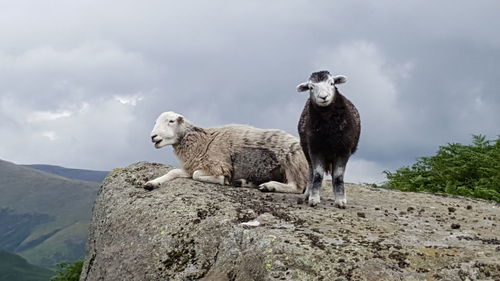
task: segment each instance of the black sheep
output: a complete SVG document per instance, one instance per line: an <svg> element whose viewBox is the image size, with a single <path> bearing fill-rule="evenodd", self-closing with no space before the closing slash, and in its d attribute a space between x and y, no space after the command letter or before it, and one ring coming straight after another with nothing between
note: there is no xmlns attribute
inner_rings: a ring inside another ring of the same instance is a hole
<svg viewBox="0 0 500 281"><path fill-rule="evenodd" d="M325 172L332 174L333 191L335 198L335 205L340 208L345 208L347 200L345 195L343 179L346 165L350 156L356 151L360 135L360 119L358 111L352 103L338 91L336 84L346 83L346 77L341 75L337 76L332 76L329 71L321 71L312 73L308 81L297 85L298 92L309 91L310 96L305 105L298 124L301 145L309 165L309 180L305 194L310 206L316 206L320 201L320 191L323 178Z"/></svg>

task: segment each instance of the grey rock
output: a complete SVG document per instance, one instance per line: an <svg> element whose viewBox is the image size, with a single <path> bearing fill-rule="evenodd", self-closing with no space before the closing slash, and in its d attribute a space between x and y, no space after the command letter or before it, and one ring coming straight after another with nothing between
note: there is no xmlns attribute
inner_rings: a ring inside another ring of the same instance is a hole
<svg viewBox="0 0 500 281"><path fill-rule="evenodd" d="M419 193L406 193L351 184L345 185L349 199L347 209L335 209L331 191L331 183L325 182L322 193L324 199L315 209L298 203L302 195L260 193L257 189L237 188L200 183L189 179L175 179L150 192L141 188L144 182L167 172L170 168L160 164L138 163L123 169L117 169L110 173L103 183L94 207L84 267L80 280L206 280L235 280L458 280L500 280L499 205L487 201ZM240 223L259 219L262 223L256 227L246 227ZM462 225L459 229L450 229L451 216ZM471 206L471 208L458 208L451 214L447 207L456 205ZM425 211L403 212L397 210L407 210L411 205ZM366 217L358 217L361 211ZM487 217L492 220L477 219Z"/></svg>

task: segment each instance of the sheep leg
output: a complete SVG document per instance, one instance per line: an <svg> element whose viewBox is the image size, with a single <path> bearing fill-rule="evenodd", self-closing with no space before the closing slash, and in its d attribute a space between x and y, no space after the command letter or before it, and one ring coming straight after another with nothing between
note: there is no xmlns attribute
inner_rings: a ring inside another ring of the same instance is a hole
<svg viewBox="0 0 500 281"><path fill-rule="evenodd" d="M270 182L263 183L259 186L259 190L263 192L270 192L291 193L301 193L301 192L296 184L297 183L291 182L287 183L283 183L275 181L268 181Z"/></svg>
<svg viewBox="0 0 500 281"><path fill-rule="evenodd" d="M333 172L333 177L332 182L333 188L333 192L335 199L335 207L345 209L346 207L347 200L344 187L344 182L343 177L344 179L345 168L347 163L347 159L339 159L334 163Z"/></svg>
<svg viewBox="0 0 500 281"><path fill-rule="evenodd" d="M257 186L252 182L248 181L245 179L236 179L238 180L233 180L232 185L232 186L237 187L254 188Z"/></svg>
<svg viewBox="0 0 500 281"><path fill-rule="evenodd" d="M143 188L147 190L151 190L159 187L162 183L170 181L177 178L189 178L190 176L187 172L181 169L173 169L168 172L168 173L164 175L149 181L144 184Z"/></svg>
<svg viewBox="0 0 500 281"><path fill-rule="evenodd" d="M304 193L305 197L305 201L308 201L311 187L312 183L312 179L314 174L313 171L314 170L312 166L312 165L309 164L309 168L308 170L309 176L308 181L306 187L306 189Z"/></svg>
<svg viewBox="0 0 500 281"><path fill-rule="evenodd" d="M223 185L227 184L226 178L222 175L216 176L207 174L207 173L201 170L196 170L193 174L193 179L198 181Z"/></svg>
<svg viewBox="0 0 500 281"><path fill-rule="evenodd" d="M320 202L320 192L323 179L325 170L322 166L320 161L316 160L313 159L313 163L312 165L313 167L312 176L310 180L310 185L308 203L309 206L313 207L319 204Z"/></svg>

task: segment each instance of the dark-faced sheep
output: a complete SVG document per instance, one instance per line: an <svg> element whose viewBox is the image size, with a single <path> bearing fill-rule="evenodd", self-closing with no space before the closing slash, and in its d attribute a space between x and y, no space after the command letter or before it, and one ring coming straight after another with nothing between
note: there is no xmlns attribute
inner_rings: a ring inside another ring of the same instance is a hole
<svg viewBox="0 0 500 281"><path fill-rule="evenodd" d="M192 178L199 181L227 185L251 187L258 186L261 191L296 193L303 193L307 182L307 161L300 147L299 140L291 135L279 130L260 129L243 125L230 125L221 127L205 128L194 126L180 115L173 112L165 112L158 117L151 135L151 139L157 149L172 144L176 156L182 165L182 169L172 169L165 175L147 182L144 188L151 189L158 187L163 183L179 177Z"/></svg>
<svg viewBox="0 0 500 281"><path fill-rule="evenodd" d="M336 84L346 83L346 77L341 75L337 76L332 76L329 71L321 71L312 73L308 81L297 85L297 91L302 92L308 91L310 96L306 103L300 118L298 126L301 146L309 165L309 180L305 194L310 206L316 206L320 201L320 190L324 172L332 174L333 191L335 198L335 205L340 208L345 208L347 200L344 189L344 174L346 165L350 156L356 151L360 135L360 119L358 111L352 103L338 91Z"/></svg>

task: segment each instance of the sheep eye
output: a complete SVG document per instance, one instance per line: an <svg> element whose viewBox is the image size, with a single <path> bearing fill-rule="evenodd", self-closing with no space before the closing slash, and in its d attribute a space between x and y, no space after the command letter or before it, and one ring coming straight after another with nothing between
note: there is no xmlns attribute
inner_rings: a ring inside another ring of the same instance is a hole
<svg viewBox="0 0 500 281"><path fill-rule="evenodd" d="M172 124L173 122L174 124L175 120L169 120L168 124L169 123Z"/></svg>

